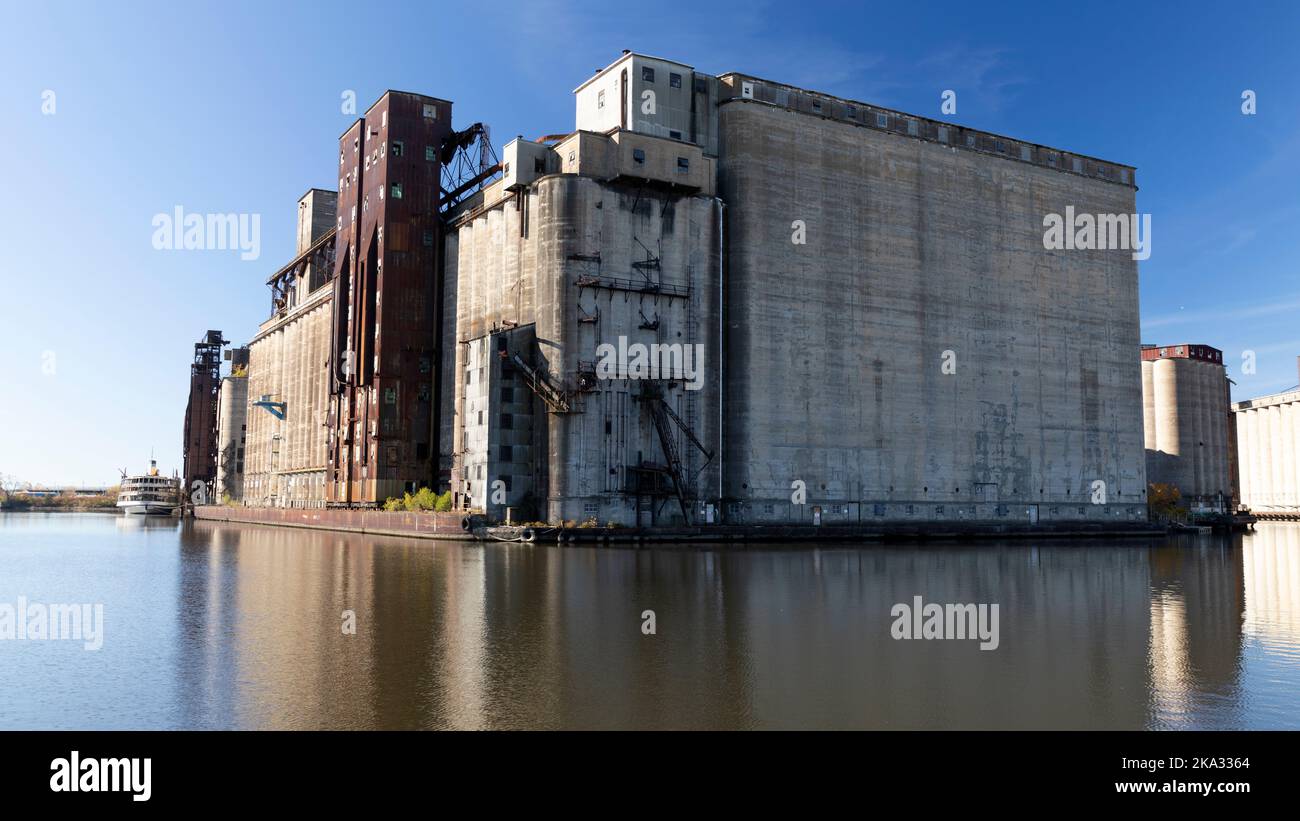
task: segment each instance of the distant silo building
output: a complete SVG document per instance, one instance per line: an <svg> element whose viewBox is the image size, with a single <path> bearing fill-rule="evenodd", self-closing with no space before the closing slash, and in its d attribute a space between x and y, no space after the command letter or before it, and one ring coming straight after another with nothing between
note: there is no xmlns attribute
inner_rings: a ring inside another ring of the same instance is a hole
<svg viewBox="0 0 1300 821"><path fill-rule="evenodd" d="M1260 518L1300 519L1300 388L1234 403L1232 409L1236 420L1238 461L1240 465L1242 503Z"/></svg>
<svg viewBox="0 0 1300 821"><path fill-rule="evenodd" d="M1235 477L1235 451L1230 408L1230 389L1221 351L1208 345L1177 344L1173 345L1143 345L1141 349L1145 448L1148 482L1176 486L1190 509L1232 510L1236 496Z"/></svg>

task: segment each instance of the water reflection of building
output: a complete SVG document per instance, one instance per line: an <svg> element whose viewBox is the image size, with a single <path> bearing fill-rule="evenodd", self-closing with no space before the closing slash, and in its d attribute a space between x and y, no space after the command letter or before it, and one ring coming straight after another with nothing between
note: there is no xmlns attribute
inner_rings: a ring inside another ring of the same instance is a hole
<svg viewBox="0 0 1300 821"><path fill-rule="evenodd" d="M1152 725L1159 727L1204 727L1205 717L1216 713L1201 709L1201 699L1229 696L1239 683L1242 648L1242 613L1249 601L1243 582L1242 551L1233 543L1242 537L1204 537L1187 537L1154 547L1149 551L1151 572L1149 654Z"/></svg>
<svg viewBox="0 0 1300 821"><path fill-rule="evenodd" d="M180 601L182 633L202 633L202 642L184 641L178 681L194 726L336 728L715 728L776 727L1126 728L1218 725L1197 716L1226 714L1211 702L1239 684L1242 611L1261 634L1293 636L1299 631L1288 607L1300 586L1291 556L1300 527L1270 550L1255 536L1243 553L1217 541L1055 546L952 546L698 551L598 549L440 543L200 522L186 529ZM998 603L999 649L983 652L976 641L899 641L891 638L891 606L917 596L934 603ZM357 635L342 635L339 616L344 608L356 611ZM641 632L643 611L656 611L656 634Z"/></svg>
<svg viewBox="0 0 1300 821"><path fill-rule="evenodd" d="M1246 636L1268 642L1279 642L1290 648L1300 645L1300 523L1273 522L1259 525L1255 532L1243 538L1243 557L1246 603L1243 628Z"/></svg>

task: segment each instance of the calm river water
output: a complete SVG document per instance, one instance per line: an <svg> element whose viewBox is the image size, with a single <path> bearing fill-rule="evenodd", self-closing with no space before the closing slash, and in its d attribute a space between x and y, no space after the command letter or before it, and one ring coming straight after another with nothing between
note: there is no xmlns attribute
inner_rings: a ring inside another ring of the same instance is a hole
<svg viewBox="0 0 1300 821"><path fill-rule="evenodd" d="M0 517L0 728L1300 728L1300 524L1266 524L1249 536L1127 541L768 547L753 549L632 549L448 543L262 527L61 513L9 513ZM985 651L977 640L895 640L894 604L997 603L998 647ZM86 641L21 638L13 623L34 604L102 604L102 647L88 651ZM345 610L355 615L355 633L345 633Z"/></svg>

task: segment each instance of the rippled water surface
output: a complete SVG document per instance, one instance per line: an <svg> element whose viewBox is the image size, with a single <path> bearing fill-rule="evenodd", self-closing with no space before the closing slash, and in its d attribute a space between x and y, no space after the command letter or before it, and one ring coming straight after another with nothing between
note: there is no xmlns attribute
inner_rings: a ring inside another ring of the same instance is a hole
<svg viewBox="0 0 1300 821"><path fill-rule="evenodd" d="M19 602L103 604L103 646L92 652L80 641L0 639L1 728L1300 728L1300 524L1263 524L1249 536L1098 542L847 545L657 550L448 543L312 531L88 514L0 513L0 617ZM996 603L999 607L999 647L982 651L977 640L894 640L892 608L920 596L927 603ZM655 634L643 634L643 612L654 610ZM355 635L343 633L344 610L355 613Z"/></svg>

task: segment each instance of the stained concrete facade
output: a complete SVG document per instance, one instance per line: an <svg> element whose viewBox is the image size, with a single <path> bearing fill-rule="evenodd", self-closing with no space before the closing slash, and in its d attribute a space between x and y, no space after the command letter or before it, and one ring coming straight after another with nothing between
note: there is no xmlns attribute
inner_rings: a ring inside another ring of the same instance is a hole
<svg viewBox="0 0 1300 821"><path fill-rule="evenodd" d="M452 455L453 488L458 500L498 517L505 507L533 508L532 515L548 520L663 524L683 521L680 503L662 479L666 461L650 405L662 400L706 448L702 452L676 424L668 433L695 492L689 495L692 517L701 498L716 498L719 417L716 371L718 340L719 205L712 196L712 165L695 146L645 135L578 132L554 146L562 171L508 191L502 182L490 187L463 214L447 237L445 307L455 317L456 363L451 373L443 448ZM713 377L706 385L690 382L683 368L649 380L634 379L624 368L597 372L603 344L616 348L623 345L690 345L694 364ZM534 373L565 402L563 409L551 407L532 385ZM493 481L510 485L498 503L491 500ZM530 452L531 470L516 458L524 447ZM511 444L511 463L502 458L502 444ZM517 406L502 411L505 395Z"/></svg>
<svg viewBox="0 0 1300 821"><path fill-rule="evenodd" d="M1300 389L1233 403L1232 410L1236 420L1238 456L1242 504L1260 517L1293 519L1300 518L1300 445Z"/></svg>
<svg viewBox="0 0 1300 821"><path fill-rule="evenodd" d="M1046 250L1043 241L1044 216L1067 209L1100 214L1136 214L1131 168L1075 164L1069 155L737 75L721 78L732 94L720 103L719 191L727 205L726 342L724 492L729 522L807 521L813 504L822 506L822 521L1071 520L1125 521L1146 518L1140 382L1137 265L1127 250ZM807 489L807 506L790 503L795 482Z"/></svg>
<svg viewBox="0 0 1300 821"><path fill-rule="evenodd" d="M1233 465L1235 446L1231 433L1230 388L1220 350L1208 346L1182 343L1173 345L1144 345L1141 354L1143 389L1144 433L1148 482L1177 486L1186 505L1193 510L1233 510L1236 495Z"/></svg>

